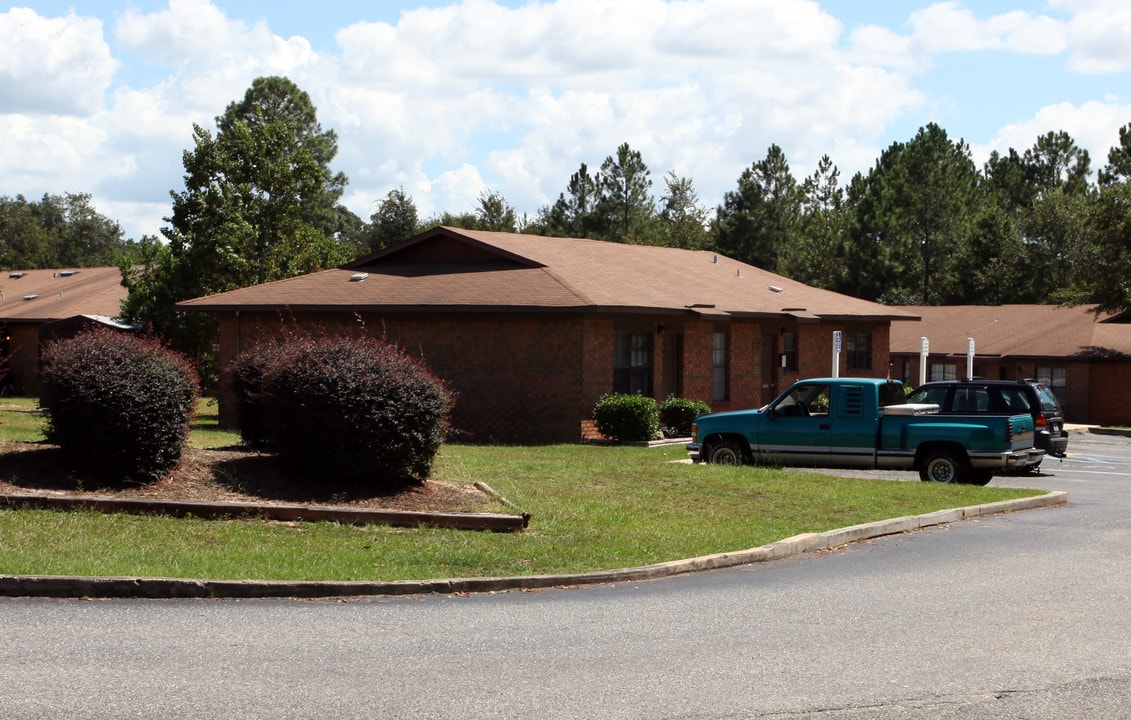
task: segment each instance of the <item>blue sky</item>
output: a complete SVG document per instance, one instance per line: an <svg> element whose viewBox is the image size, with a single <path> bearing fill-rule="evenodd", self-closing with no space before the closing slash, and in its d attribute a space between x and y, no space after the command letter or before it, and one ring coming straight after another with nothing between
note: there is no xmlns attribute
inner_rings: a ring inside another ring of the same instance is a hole
<svg viewBox="0 0 1131 720"><path fill-rule="evenodd" d="M643 153L659 197L667 172L692 178L703 203L712 208L772 143L782 147L797 178L810 174L824 153L840 168L843 181L871 166L882 150L932 121L968 143L979 165L994 150L1027 149L1045 132L1064 130L1091 153L1093 170L1102 166L1121 126L1131 123L1131 6L1123 0L995 0L931 2L912 0L590 0L267 3L242 0L37 0L0 10L0 195L90 192L97 209L120 222L130 237L158 233L169 207L169 191L182 189L181 153L190 147L193 122L206 127L260 75L286 75L311 95L323 126L337 131L341 148L334 167L351 178L344 202L364 219L391 189L403 187L425 215L473 210L480 193L497 190L518 210L532 215L556 198L581 163L596 167L624 141Z"/></svg>

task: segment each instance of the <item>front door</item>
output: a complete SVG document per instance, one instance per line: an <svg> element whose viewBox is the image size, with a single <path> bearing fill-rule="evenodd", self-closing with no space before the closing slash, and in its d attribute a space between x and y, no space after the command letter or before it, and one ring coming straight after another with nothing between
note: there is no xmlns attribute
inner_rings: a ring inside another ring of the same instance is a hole
<svg viewBox="0 0 1131 720"><path fill-rule="evenodd" d="M778 334L764 334L762 338L760 363L761 361L761 400L760 405L767 405L777 397L778 391L777 381L780 365L780 358L778 354Z"/></svg>

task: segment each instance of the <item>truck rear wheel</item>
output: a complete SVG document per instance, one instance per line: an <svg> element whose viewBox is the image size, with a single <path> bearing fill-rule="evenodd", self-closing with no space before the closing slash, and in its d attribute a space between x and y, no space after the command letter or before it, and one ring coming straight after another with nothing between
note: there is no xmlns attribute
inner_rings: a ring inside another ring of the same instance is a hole
<svg viewBox="0 0 1131 720"><path fill-rule="evenodd" d="M977 469L971 471L969 483L982 486L989 484L993 476L993 470L989 469Z"/></svg>
<svg viewBox="0 0 1131 720"><path fill-rule="evenodd" d="M708 462L712 464L735 466L745 464L745 456L743 450L738 442L733 440L723 440L718 444L713 446L709 453Z"/></svg>
<svg viewBox="0 0 1131 720"><path fill-rule="evenodd" d="M920 480L944 483L966 483L969 471L964 457L960 457L954 450L936 450L928 453L920 467Z"/></svg>

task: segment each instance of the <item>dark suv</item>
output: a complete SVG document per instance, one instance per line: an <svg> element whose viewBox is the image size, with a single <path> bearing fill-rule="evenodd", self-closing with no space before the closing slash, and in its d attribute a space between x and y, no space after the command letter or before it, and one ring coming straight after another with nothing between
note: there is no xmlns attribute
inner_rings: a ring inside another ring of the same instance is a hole
<svg viewBox="0 0 1131 720"><path fill-rule="evenodd" d="M1045 384L1033 379L1018 381L992 380L974 378L957 381L935 381L926 383L915 389L906 400L912 403L929 403L939 405L941 414L987 414L1010 415L1028 412L1032 415L1036 427L1034 446L1055 457L1065 457L1069 435L1064 427L1063 413L1051 389Z"/></svg>

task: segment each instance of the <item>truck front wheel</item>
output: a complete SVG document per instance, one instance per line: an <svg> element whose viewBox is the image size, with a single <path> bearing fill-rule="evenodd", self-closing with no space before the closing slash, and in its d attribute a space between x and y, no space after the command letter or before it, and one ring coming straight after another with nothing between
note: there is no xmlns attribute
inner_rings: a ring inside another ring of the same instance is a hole
<svg viewBox="0 0 1131 720"><path fill-rule="evenodd" d="M947 483L963 483L967 481L968 470L964 457L960 457L956 452L949 450L939 450L929 452L920 467L920 478L924 481Z"/></svg>
<svg viewBox="0 0 1131 720"><path fill-rule="evenodd" d="M724 440L711 448L708 458L708 462L712 464L735 466L745 464L745 458L744 453L738 442L731 440Z"/></svg>

